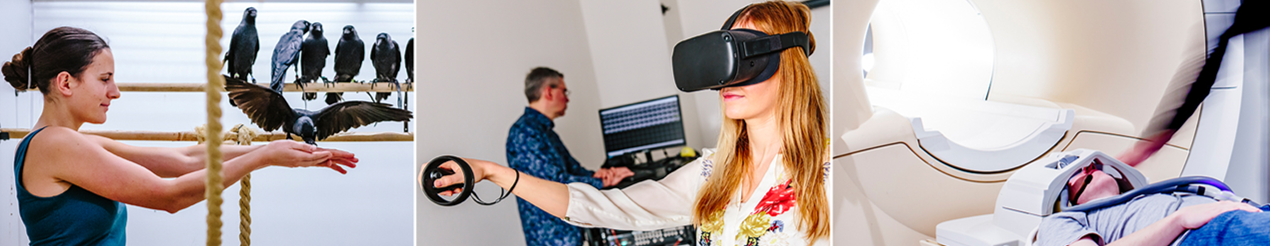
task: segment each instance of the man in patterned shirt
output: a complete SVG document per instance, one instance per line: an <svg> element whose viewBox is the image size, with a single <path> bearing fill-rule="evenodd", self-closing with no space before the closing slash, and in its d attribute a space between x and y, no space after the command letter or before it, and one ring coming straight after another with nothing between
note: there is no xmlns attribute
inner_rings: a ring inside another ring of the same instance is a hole
<svg viewBox="0 0 1270 246"><path fill-rule="evenodd" d="M571 155L553 129L554 119L563 116L567 107L569 92L563 79L563 74L546 67L533 68L525 78L525 94L529 102L522 115L510 129L506 145L507 157L510 167L523 173L555 182L566 183L581 182L600 188L614 185L634 173L624 167L605 169L594 172L584 169ZM546 245L555 246L582 245L581 230L546 212L518 197L518 208L527 245L532 246Z"/></svg>

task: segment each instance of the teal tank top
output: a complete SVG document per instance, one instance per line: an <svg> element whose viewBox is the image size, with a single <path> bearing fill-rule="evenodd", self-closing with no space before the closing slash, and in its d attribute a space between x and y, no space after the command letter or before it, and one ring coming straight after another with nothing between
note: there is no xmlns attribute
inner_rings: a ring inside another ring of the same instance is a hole
<svg viewBox="0 0 1270 246"><path fill-rule="evenodd" d="M27 135L18 147L15 159L15 179L19 204L20 215L25 226L32 245L125 245L126 207L122 203L108 199L74 185L61 194L51 197L38 197L31 194L24 188L22 176L25 156L31 139L45 128L41 128Z"/></svg>

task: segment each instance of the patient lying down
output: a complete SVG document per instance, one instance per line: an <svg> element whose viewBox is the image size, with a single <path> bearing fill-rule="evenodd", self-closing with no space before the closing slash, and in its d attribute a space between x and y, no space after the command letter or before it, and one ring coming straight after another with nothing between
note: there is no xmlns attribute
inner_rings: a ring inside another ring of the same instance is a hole
<svg viewBox="0 0 1270 246"><path fill-rule="evenodd" d="M1081 212L1061 212L1045 217L1039 227L1035 244L1040 246L1063 245L1200 245L1208 246L1223 245L1270 245L1270 213L1262 213L1263 210L1270 210L1270 205L1259 208L1243 203L1228 201L1217 201L1211 198L1197 195L1157 193L1139 196L1123 203ZM1096 168L1084 168L1068 180L1069 197L1075 204L1083 204L1097 199L1115 196L1124 191L1116 179Z"/></svg>

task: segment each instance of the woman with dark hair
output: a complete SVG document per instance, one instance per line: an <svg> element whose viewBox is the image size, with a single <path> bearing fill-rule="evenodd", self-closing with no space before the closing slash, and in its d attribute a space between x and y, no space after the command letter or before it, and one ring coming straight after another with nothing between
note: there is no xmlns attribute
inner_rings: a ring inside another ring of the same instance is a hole
<svg viewBox="0 0 1270 246"><path fill-rule="evenodd" d="M16 152L14 167L20 214L32 245L125 245L126 208L121 203L162 210L173 213L204 200L206 147L201 145L177 148L141 147L127 145L104 137L82 134L77 131L83 123L104 124L111 101L121 96L114 79L114 60L110 47L97 35L87 30L71 27L59 27L47 32L32 46L15 55L0 68L5 80L20 91L37 87L44 95L43 110L31 133L24 138ZM264 145L244 146L222 146L224 186L232 185L249 172L269 166L303 167L322 166L345 174L344 167L353 168L357 160L352 153L321 148L284 139Z"/></svg>

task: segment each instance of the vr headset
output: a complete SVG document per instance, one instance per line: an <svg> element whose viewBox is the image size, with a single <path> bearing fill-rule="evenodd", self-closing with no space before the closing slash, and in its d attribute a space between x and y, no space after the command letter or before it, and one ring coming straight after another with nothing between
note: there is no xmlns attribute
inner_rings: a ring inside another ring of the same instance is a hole
<svg viewBox="0 0 1270 246"><path fill-rule="evenodd" d="M751 85L767 80L778 70L780 62L780 51L794 47L802 47L808 57L811 53L808 34L803 32L793 32L776 35L769 35L757 30L743 29L729 30L747 6L734 13L719 30L710 32L682 41L675 45L672 55L672 63L676 85L682 92L691 92L706 89L718 90L724 87Z"/></svg>

